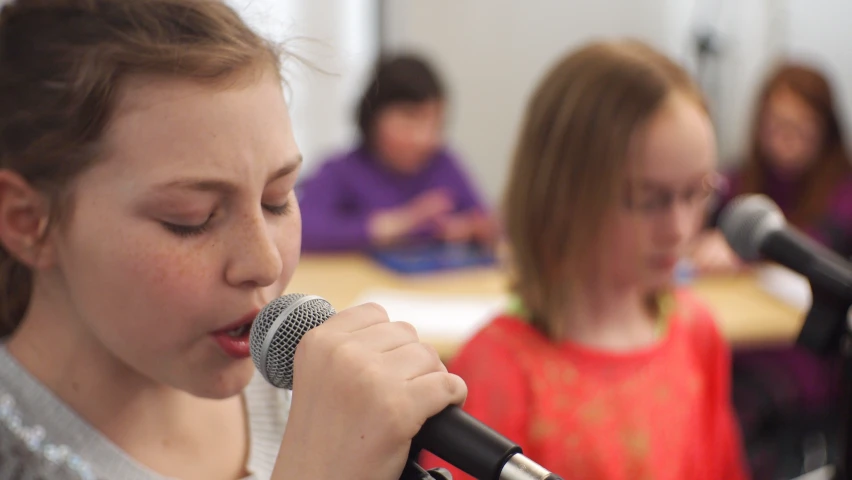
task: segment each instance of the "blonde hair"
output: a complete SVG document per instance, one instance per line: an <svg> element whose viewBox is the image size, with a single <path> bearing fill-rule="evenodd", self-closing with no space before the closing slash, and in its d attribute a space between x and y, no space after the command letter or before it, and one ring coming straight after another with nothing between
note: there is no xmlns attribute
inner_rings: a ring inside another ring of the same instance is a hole
<svg viewBox="0 0 852 480"><path fill-rule="evenodd" d="M253 32L230 7L218 0L18 0L7 3L0 12L0 168L16 172L51 200L50 211L52 221L71 208L70 182L99 159L101 138L109 122L124 80L132 75L155 75L184 78L206 83L221 83L240 73L271 70L280 75L280 50ZM30 301L32 282L32 273L0 245L0 338L13 332L23 317Z"/></svg>
<svg viewBox="0 0 852 480"><path fill-rule="evenodd" d="M673 91L683 92L704 106L699 89L681 67L649 46L637 41L612 41L588 44L559 61L544 77L529 101L515 150L504 200L504 211L515 290L535 326L549 336L558 336L557 327L548 322L548 317L568 302L578 289L579 283L594 265L596 246L606 218L622 201L628 146L634 133L657 111Z"/></svg>

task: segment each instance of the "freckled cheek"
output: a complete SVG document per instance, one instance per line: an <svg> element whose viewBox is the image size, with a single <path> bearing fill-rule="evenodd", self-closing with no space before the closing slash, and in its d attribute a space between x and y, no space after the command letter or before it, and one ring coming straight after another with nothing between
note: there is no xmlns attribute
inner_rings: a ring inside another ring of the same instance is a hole
<svg viewBox="0 0 852 480"><path fill-rule="evenodd" d="M276 241L282 260L282 270L280 279L281 285L276 287L283 291L286 287L295 272L299 262L301 246L301 220L298 209L297 209L293 216L282 228L278 233L278 240Z"/></svg>
<svg viewBox="0 0 852 480"><path fill-rule="evenodd" d="M142 243L135 246L135 253L126 257L124 270L135 277L141 293L149 297L158 299L164 304L184 304L203 297L212 287L217 278L216 265L219 261L216 249L202 246L193 248L182 248L178 245ZM221 277L221 268L218 273Z"/></svg>

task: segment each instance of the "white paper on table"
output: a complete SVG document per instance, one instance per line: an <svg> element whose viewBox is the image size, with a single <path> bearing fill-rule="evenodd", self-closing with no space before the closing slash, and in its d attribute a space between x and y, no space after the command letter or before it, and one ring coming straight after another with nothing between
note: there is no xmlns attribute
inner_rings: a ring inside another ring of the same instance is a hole
<svg viewBox="0 0 852 480"><path fill-rule="evenodd" d="M779 299L797 308L804 310L810 307L812 299L812 295L807 278L785 267L774 264L769 264L758 267L757 272L757 279L762 289Z"/></svg>
<svg viewBox="0 0 852 480"><path fill-rule="evenodd" d="M363 293L356 301L356 305L371 302L377 303L386 309L392 321L405 321L415 326L421 338L437 338L463 342L475 333L492 318L503 311L508 302L505 296L488 296L421 293L387 289L373 289Z"/></svg>

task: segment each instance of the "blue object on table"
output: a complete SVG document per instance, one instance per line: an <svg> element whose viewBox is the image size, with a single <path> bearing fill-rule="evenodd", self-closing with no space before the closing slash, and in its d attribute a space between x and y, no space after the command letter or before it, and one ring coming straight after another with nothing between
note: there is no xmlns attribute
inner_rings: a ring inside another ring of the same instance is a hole
<svg viewBox="0 0 852 480"><path fill-rule="evenodd" d="M371 255L379 263L385 267L399 273L408 274L427 273L448 270L495 265L496 260L494 255L491 251L478 246L466 244L426 244L385 249L374 251Z"/></svg>
<svg viewBox="0 0 852 480"><path fill-rule="evenodd" d="M679 260L675 267L674 274L674 282L676 286L685 286L693 283L697 275L697 270L693 263L689 260L686 258Z"/></svg>

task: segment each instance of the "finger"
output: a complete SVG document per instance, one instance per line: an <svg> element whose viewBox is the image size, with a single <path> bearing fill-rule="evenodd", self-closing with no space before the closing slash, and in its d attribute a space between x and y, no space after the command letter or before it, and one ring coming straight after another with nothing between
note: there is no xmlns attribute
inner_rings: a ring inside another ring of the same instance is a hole
<svg viewBox="0 0 852 480"><path fill-rule="evenodd" d="M419 205L411 214L412 219L413 218L415 223L420 224L430 222L445 221L450 220L446 217L451 210L451 206Z"/></svg>
<svg viewBox="0 0 852 480"><path fill-rule="evenodd" d="M423 206L429 205L431 204L444 202L447 197L446 193L441 190L431 190L415 198L411 203L412 205Z"/></svg>
<svg viewBox="0 0 852 480"><path fill-rule="evenodd" d="M387 352L382 355L382 362L394 368L399 377L410 380L432 373L439 372L447 372L446 367L441 360L436 350L430 345L418 342L419 343L410 343Z"/></svg>
<svg viewBox="0 0 852 480"><path fill-rule="evenodd" d="M408 344L415 344L419 343L419 336L414 326L407 322L398 322L392 322L380 323L372 325L352 333L353 338L367 348L375 352L381 353L388 352Z"/></svg>
<svg viewBox="0 0 852 480"><path fill-rule="evenodd" d="M706 268L716 270L716 269L725 268L726 265L731 265L726 251L717 245L706 245L698 251L695 254L696 262L702 265Z"/></svg>
<svg viewBox="0 0 852 480"><path fill-rule="evenodd" d="M387 323L390 321L387 313L385 309L379 305L374 303L368 303L358 306L352 307L342 311L328 319L322 327L333 329L342 332L355 332L378 324Z"/></svg>
<svg viewBox="0 0 852 480"><path fill-rule="evenodd" d="M423 206L421 210L421 216L428 218L435 218L443 216L452 211L454 205L448 200L437 200Z"/></svg>
<svg viewBox="0 0 852 480"><path fill-rule="evenodd" d="M713 256L710 258L709 263L715 272L729 272L736 268L736 264L733 260L733 258L723 251L713 252Z"/></svg>
<svg viewBox="0 0 852 480"><path fill-rule="evenodd" d="M457 242L469 240L471 236L469 230L465 228L458 225L453 225L444 227L440 232L440 236L442 240L450 242Z"/></svg>
<svg viewBox="0 0 852 480"><path fill-rule="evenodd" d="M419 403L425 419L433 416L440 412L449 405L462 405L467 395L467 387L461 377L453 374L441 372L433 372L408 381L406 386L408 395Z"/></svg>
<svg viewBox="0 0 852 480"><path fill-rule="evenodd" d="M710 252L706 245L700 245L693 253L693 258L698 262L708 262L708 255Z"/></svg>
<svg viewBox="0 0 852 480"><path fill-rule="evenodd" d="M736 252L729 248L728 248L726 253L730 261L735 264L739 264L742 263L742 259Z"/></svg>
<svg viewBox="0 0 852 480"><path fill-rule="evenodd" d="M452 196L446 190L442 189L438 189L430 192L422 197L422 201L427 204L436 205L445 205L452 204Z"/></svg>
<svg viewBox="0 0 852 480"><path fill-rule="evenodd" d="M431 199L436 198L449 198L449 193L446 188L437 187L439 188L434 188L422 194L419 198Z"/></svg>
<svg viewBox="0 0 852 480"><path fill-rule="evenodd" d="M701 250L693 253L691 257L691 262L697 269L702 270L707 270L712 268L712 262L710 258L708 258L707 251Z"/></svg>

